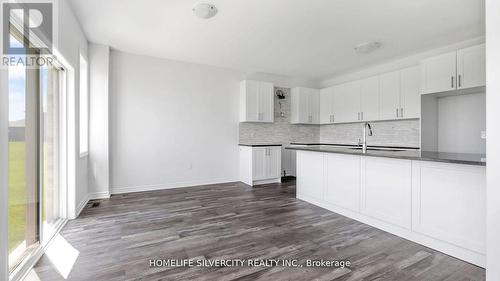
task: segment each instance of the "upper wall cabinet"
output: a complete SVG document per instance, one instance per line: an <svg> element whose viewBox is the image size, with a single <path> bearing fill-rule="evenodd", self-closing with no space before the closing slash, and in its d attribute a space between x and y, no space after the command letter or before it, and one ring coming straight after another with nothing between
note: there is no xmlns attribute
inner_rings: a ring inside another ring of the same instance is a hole
<svg viewBox="0 0 500 281"><path fill-rule="evenodd" d="M420 118L420 88L419 67L412 67L404 69L338 85L321 90L320 94L321 104L321 124L346 123L353 122L387 120Z"/></svg>
<svg viewBox="0 0 500 281"><path fill-rule="evenodd" d="M460 89L466 89L476 87L485 86L485 45L483 44L436 56L422 60L421 65L422 86L423 94L436 93L450 91Z"/></svg>
<svg viewBox="0 0 500 281"><path fill-rule="evenodd" d="M420 118L420 111L419 74L418 67L412 67L380 75L380 120L403 119Z"/></svg>
<svg viewBox="0 0 500 281"><path fill-rule="evenodd" d="M274 123L274 86L272 83L249 80L245 80L240 83L240 122L255 122Z"/></svg>
<svg viewBox="0 0 500 281"><path fill-rule="evenodd" d="M457 51L457 73L458 85L457 85L459 89L466 88L470 88L474 87L485 86L486 77L485 54L485 45L483 44L481 45L475 46L463 49Z"/></svg>
<svg viewBox="0 0 500 281"><path fill-rule="evenodd" d="M291 124L319 124L320 120L320 91L316 89L307 88L301 87L296 87L291 90Z"/></svg>

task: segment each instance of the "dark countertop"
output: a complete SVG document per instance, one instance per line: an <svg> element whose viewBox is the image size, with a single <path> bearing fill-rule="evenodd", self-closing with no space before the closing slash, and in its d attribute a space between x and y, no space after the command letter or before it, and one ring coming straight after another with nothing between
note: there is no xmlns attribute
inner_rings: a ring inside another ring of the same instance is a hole
<svg viewBox="0 0 500 281"><path fill-rule="evenodd" d="M450 153L413 150L370 150L365 154L362 153L361 149L354 149L347 147L343 147L328 145L310 145L308 146L292 146L286 147L286 149L295 150L320 152L344 154L357 155L373 157L379 157L401 159L426 161L450 163L482 166L486 166L486 156L482 154Z"/></svg>
<svg viewBox="0 0 500 281"><path fill-rule="evenodd" d="M311 145L319 146L323 145L326 146L330 146L349 147L356 147L356 145L350 144L327 143L302 143L294 142L289 144L294 145L298 145L313 146ZM383 146L375 145L371 145L368 147L378 148L382 148L399 149L418 150L421 148L419 147L414 147L394 146Z"/></svg>
<svg viewBox="0 0 500 281"><path fill-rule="evenodd" d="M239 146L256 147L263 147L278 146L282 146L282 144L270 143L272 144L256 143L247 144L243 143L240 143Z"/></svg>

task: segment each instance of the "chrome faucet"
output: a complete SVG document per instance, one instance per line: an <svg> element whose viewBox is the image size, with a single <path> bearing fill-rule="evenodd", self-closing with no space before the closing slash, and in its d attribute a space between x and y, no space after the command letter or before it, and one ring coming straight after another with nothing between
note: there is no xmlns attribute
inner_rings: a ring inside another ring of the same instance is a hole
<svg viewBox="0 0 500 281"><path fill-rule="evenodd" d="M367 151L367 127L368 129L368 135L371 136L373 135L372 129L370 124L367 122L365 122L363 126L363 136L362 149L362 153L364 153L364 155Z"/></svg>

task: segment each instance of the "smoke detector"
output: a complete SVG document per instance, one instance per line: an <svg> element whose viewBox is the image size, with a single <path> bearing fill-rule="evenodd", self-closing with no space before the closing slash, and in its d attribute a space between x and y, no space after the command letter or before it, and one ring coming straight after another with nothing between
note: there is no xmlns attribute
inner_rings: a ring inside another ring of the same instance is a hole
<svg viewBox="0 0 500 281"><path fill-rule="evenodd" d="M200 2L195 5L192 10L194 15L200 18L204 19L208 19L214 17L217 13L218 11L215 5L208 3Z"/></svg>
<svg viewBox="0 0 500 281"><path fill-rule="evenodd" d="M367 42L359 44L360 45L355 46L354 50L359 54L367 54L372 52L377 49L381 47L381 43L380 42L370 41L372 42Z"/></svg>

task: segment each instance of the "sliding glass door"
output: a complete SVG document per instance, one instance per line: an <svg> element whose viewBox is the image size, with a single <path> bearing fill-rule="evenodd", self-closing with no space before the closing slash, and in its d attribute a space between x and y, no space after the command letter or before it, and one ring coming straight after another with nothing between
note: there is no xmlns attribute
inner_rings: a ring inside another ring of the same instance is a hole
<svg viewBox="0 0 500 281"><path fill-rule="evenodd" d="M60 163L65 154L61 149L61 144L64 140L61 129L63 106L61 102L64 91L62 85L65 75L63 68L56 64L27 68L21 65L9 67L9 216L9 266L12 271L27 257L45 241L54 234L65 215L66 206L65 193L61 183L62 172ZM16 41L16 37L11 37L11 41Z"/></svg>
<svg viewBox="0 0 500 281"><path fill-rule="evenodd" d="M9 195L9 265L12 270L18 263L38 245L39 239L39 228L38 219L39 215L38 170L38 97L34 90L38 81L35 70L28 70L23 66L9 67Z"/></svg>

